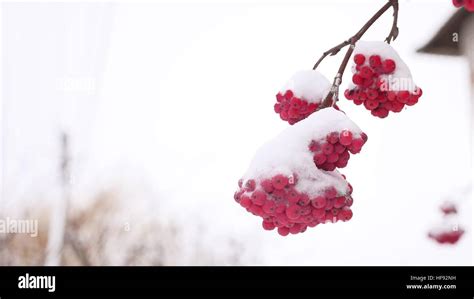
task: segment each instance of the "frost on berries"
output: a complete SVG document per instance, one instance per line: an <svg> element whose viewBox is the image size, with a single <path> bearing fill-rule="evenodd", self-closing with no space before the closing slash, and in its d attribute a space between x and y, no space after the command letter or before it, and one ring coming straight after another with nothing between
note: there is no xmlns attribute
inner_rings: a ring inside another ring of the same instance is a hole
<svg viewBox="0 0 474 299"><path fill-rule="evenodd" d="M458 8L463 7L468 11L470 12L474 12L474 0L452 0L454 6Z"/></svg>
<svg viewBox="0 0 474 299"><path fill-rule="evenodd" d="M452 202L446 202L441 205L440 209L443 214L443 218L441 222L430 230L428 234L428 237L441 244L456 244L464 234L464 229L461 228L458 223L458 214L456 205Z"/></svg>
<svg viewBox="0 0 474 299"><path fill-rule="evenodd" d="M353 58L354 64L352 68L352 83L344 93L345 97L357 105L363 105L374 116L381 118L387 117L390 112L398 113L402 111L404 107L415 105L418 101L422 94L421 88L417 87L413 81L412 76L408 67L393 48L388 43L375 41L374 42L360 41L355 46Z"/></svg>
<svg viewBox="0 0 474 299"><path fill-rule="evenodd" d="M255 155L248 170L238 184L239 188L234 195L234 200L249 212L262 218L262 227L266 230L276 230L282 236L304 232L309 227L314 227L320 224L348 221L352 218L352 187L347 181L344 176L332 167L327 171L328 164L343 166L347 164L349 152L358 152L367 138L363 132L343 113L332 108L327 108L316 112L305 119L286 129L275 138L262 146ZM314 161L316 153L325 155L329 162L319 165ZM317 148L310 148L315 141L321 146ZM344 163L338 164L339 159L343 159Z"/></svg>
<svg viewBox="0 0 474 299"><path fill-rule="evenodd" d="M286 84L278 93L276 96L277 101L274 105L274 111L279 114L281 119L292 125L301 120L306 118L314 112L318 110L319 106L331 89L331 84L327 78L317 71L313 70L306 70L295 73Z"/></svg>

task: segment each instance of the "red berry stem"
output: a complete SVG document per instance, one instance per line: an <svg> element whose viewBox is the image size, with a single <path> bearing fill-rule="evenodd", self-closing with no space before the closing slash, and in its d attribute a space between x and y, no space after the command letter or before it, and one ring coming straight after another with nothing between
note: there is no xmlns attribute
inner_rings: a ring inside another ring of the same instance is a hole
<svg viewBox="0 0 474 299"><path fill-rule="evenodd" d="M389 0L386 4L375 13L354 36L323 53L323 54L313 67L314 71L324 59L329 55L334 56L343 48L348 45L350 45L335 77L333 83L331 90L321 104L320 109L332 106L337 102L338 98L339 86L342 81L342 77L354 49L356 43L375 22L392 6L394 10L394 19L390 33L386 40L388 43L393 40L398 36L398 29L397 25L398 19L398 0Z"/></svg>

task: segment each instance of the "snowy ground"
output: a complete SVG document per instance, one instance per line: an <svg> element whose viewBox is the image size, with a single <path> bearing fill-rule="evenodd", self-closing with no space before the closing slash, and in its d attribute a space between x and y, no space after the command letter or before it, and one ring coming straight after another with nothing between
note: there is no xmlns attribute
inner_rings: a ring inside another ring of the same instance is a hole
<svg viewBox="0 0 474 299"><path fill-rule="evenodd" d="M161 215L185 222L191 247L194 238L203 238L212 247L225 249L222 243L229 235L244 243L252 264L279 265L472 265L472 199L464 190L471 177L469 138L469 88L467 62L460 58L446 58L416 54L415 50L424 43L454 10L449 1L402 1L399 22L400 36L393 44L410 68L415 81L425 91L417 105L383 120L375 119L364 109L344 100L339 105L370 137L361 154L352 157L344 173L354 187L354 217L350 222L318 227L299 235L284 238L261 229L260 220L244 211L232 199L238 180L245 172L257 148L287 126L273 111L274 95L296 70L311 68L321 53L354 33L385 2L381 1L283 1L182 2L101 4L99 8L91 4L76 4L65 11L60 3L47 8L38 4L3 4L3 11L3 123L3 194L1 204L5 209L30 204L49 196L56 183L57 134L60 128L68 128L74 135L76 169L74 189L80 193L92 193L103 184L124 180L139 190L143 181L150 183L158 196ZM457 247L438 246L426 237L429 226L439 218L438 205L445 198L462 201L462 222L468 231ZM63 28L54 23L79 10L107 16L91 20L101 20L103 32L97 32L92 25ZM56 88L60 76L94 79L94 93L79 93L66 97ZM392 21L388 12L366 35L367 40L385 39ZM319 68L331 79L342 58L343 53L336 57L328 57ZM56 43L54 30L67 37L67 48ZM77 49L74 45L81 42L92 46ZM62 10L62 17L50 15Z"/></svg>

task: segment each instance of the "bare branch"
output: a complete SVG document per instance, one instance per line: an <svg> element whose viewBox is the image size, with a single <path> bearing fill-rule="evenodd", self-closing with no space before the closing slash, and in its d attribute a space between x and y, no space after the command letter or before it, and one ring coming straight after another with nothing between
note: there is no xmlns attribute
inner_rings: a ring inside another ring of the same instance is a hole
<svg viewBox="0 0 474 299"><path fill-rule="evenodd" d="M398 34L397 19L398 21L398 0L389 0L386 4L375 13L354 36L323 53L322 57L318 60L313 68L314 71L324 58L330 54L333 55L337 54L341 49L348 45L350 45L335 77L333 83L331 90L321 104L320 109L332 106L336 103L338 99L339 87L341 83L343 75L354 49L356 43L375 22L392 6L394 9L394 19L391 31L386 40L389 44L389 40L394 40Z"/></svg>
<svg viewBox="0 0 474 299"><path fill-rule="evenodd" d="M394 10L393 17L393 21L391 30L389 34L385 40L388 44L397 38L399 33L399 29L397 25L398 21L398 17L399 7L398 0L391 0L393 9Z"/></svg>
<svg viewBox="0 0 474 299"><path fill-rule="evenodd" d="M329 55L332 56L336 55L341 49L350 44L350 40L347 40L334 47L323 53L323 54L315 64L313 68L314 71L324 59L325 57Z"/></svg>

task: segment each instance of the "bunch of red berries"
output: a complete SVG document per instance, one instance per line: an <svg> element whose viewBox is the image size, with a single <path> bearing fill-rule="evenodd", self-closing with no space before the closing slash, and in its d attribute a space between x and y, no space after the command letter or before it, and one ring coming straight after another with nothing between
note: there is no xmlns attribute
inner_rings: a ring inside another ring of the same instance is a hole
<svg viewBox="0 0 474 299"><path fill-rule="evenodd" d="M463 7L468 11L470 12L474 12L474 0L453 0L453 5L458 8Z"/></svg>
<svg viewBox="0 0 474 299"><path fill-rule="evenodd" d="M278 102L274 106L274 111L279 114L282 120L287 121L291 125L305 118L314 112L318 109L319 103L308 103L307 99L302 99L295 96L292 90L287 90L284 94L278 93L276 97Z"/></svg>
<svg viewBox="0 0 474 299"><path fill-rule="evenodd" d="M452 229L448 229L441 231L434 231L429 233L428 236L433 239L437 242L441 244L456 244L460 239L464 233L464 230L460 228L450 228Z"/></svg>
<svg viewBox="0 0 474 299"><path fill-rule="evenodd" d="M347 89L344 94L347 99L352 101L357 105L362 105L375 116L381 118L387 117L390 111L397 113L402 111L405 106L412 106L417 103L422 94L422 90L414 85L408 70L401 60L389 58L387 53L395 55L394 50L388 45L383 43L382 48L385 56L376 54L368 54L363 51L356 52L353 59L355 64L353 68L354 73L352 77L353 86ZM402 70L396 75L398 65L394 60L398 60L401 65ZM371 44L375 42L363 42L363 47L367 43Z"/></svg>
<svg viewBox="0 0 474 299"><path fill-rule="evenodd" d="M305 232L308 227L312 227L329 222L334 223L338 221L349 221L352 217L352 212L350 208L353 202L351 195L353 189L348 182L343 189L338 191L333 185L321 190L298 191L298 175L295 173L289 176L278 174L268 178L256 179L239 180L239 190L235 193L234 198L237 202L249 212L263 219L262 225L265 230L272 230L276 228L280 235L287 236L289 233L294 234ZM341 175L344 180L345 182L345 177Z"/></svg>
<svg viewBox="0 0 474 299"><path fill-rule="evenodd" d="M328 171L332 171L336 168L345 168L350 158L350 153L355 154L359 153L368 138L366 134L362 132L359 134L354 133L349 130L343 130L339 132L335 131L327 134L325 139L312 140L308 147L310 151L314 154L313 158L314 162L318 168Z"/></svg>
<svg viewBox="0 0 474 299"><path fill-rule="evenodd" d="M440 209L444 216L445 215L453 215L457 214L457 209L455 204L451 202L444 202L440 207Z"/></svg>
<svg viewBox="0 0 474 299"><path fill-rule="evenodd" d="M451 202L446 202L441 205L440 209L443 214L443 220L441 224L434 228L428 233L428 237L432 239L441 244L456 244L460 239L464 233L464 229L460 228L456 220L458 211L456 205Z"/></svg>
<svg viewBox="0 0 474 299"><path fill-rule="evenodd" d="M362 105L376 117L385 118L392 112L399 113L407 106L414 106L422 95L422 90L414 84L409 69L389 43L397 38L398 1L389 1L352 37L325 52L311 70L296 72L277 94L274 110L290 127L258 150L248 170L238 184L239 188L234 195L234 199L249 212L263 219L263 228L267 230L277 229L279 234L283 236L304 232L307 228L330 222L347 221L352 218L352 187L336 169L346 167L351 155L359 153L367 140L367 135L342 112L336 104L343 75L350 57L354 52L354 61L352 83L343 94L357 105ZM394 10L392 28L386 42L365 42L359 40L369 27L392 6ZM334 56L345 46L349 47L332 84L316 70L321 61L329 55ZM456 6L464 5L469 11L474 5L474 0L452 0ZM456 209L446 209L446 213L454 213ZM452 235L448 236L447 242L453 242ZM433 232L430 236L437 238L437 233Z"/></svg>
<svg viewBox="0 0 474 299"><path fill-rule="evenodd" d="M342 112L331 108L319 110L295 125L289 127L275 138L261 147L257 152L245 176L238 183L239 188L234 195L234 199L249 212L263 219L263 228L267 230L277 229L278 233L283 236L304 232L309 227L314 227L320 224L347 221L352 218L352 187L346 180L345 176L339 173L335 168L341 168L346 166L349 159L350 153L358 153L367 140L367 135Z"/></svg>
<svg viewBox="0 0 474 299"><path fill-rule="evenodd" d="M292 125L304 119L317 110L331 88L330 81L317 71L310 70L312 71L301 71L294 74L280 92L276 96L277 101L274 105L274 111L279 114L281 119Z"/></svg>

